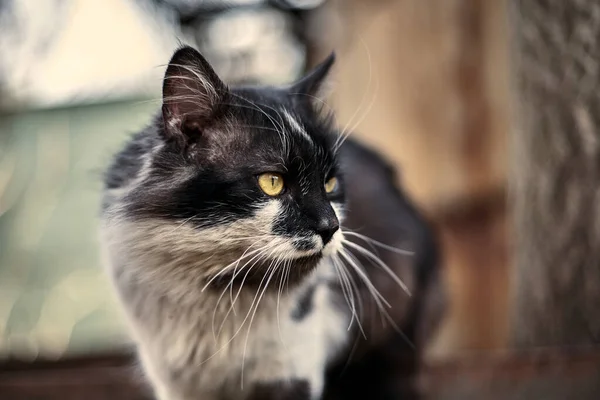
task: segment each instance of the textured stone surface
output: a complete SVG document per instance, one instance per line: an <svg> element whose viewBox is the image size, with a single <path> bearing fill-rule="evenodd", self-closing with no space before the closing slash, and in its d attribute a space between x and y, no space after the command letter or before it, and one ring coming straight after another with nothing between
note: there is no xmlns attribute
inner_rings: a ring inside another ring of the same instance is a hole
<svg viewBox="0 0 600 400"><path fill-rule="evenodd" d="M523 346L576 345L596 343L600 340L600 320L597 315L600 305L600 206L600 91L600 3L595 0L522 0L511 2L511 24L513 35L513 56L517 89L515 95L518 126L513 131L514 192L516 248L515 300L513 334L515 344Z"/></svg>

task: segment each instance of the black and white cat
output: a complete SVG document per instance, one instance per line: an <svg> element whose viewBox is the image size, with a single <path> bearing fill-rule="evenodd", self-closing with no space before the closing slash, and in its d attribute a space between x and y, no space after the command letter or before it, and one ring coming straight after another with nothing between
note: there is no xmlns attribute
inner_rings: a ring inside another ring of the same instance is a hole
<svg viewBox="0 0 600 400"><path fill-rule="evenodd" d="M369 390L369 398L382 398L396 392L398 357L419 353L408 345L418 340L417 330L427 325L420 316L428 307L424 294L436 275L436 246L424 221L395 186L393 172L376 154L339 134L318 94L334 60L333 55L298 82L286 88L252 87L228 88L199 53L187 46L174 53L164 79L162 112L117 155L106 176L103 211L102 242L110 273L147 376L159 400L360 398L361 390ZM389 245L412 249L412 256Z"/></svg>

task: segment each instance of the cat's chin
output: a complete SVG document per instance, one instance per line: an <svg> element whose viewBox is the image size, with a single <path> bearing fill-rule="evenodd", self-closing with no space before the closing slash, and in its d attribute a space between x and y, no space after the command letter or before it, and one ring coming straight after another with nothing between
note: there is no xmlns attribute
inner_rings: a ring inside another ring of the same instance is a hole
<svg viewBox="0 0 600 400"><path fill-rule="evenodd" d="M232 274L223 274L220 278L213 281L210 287L221 291L227 286L239 287L241 284L245 288L256 290L259 286L263 288L268 279L269 283L266 288L266 291L273 290L278 290L282 280L287 287L292 287L301 283L317 266L324 256L320 250L319 252L307 255L295 255L286 259L270 260L268 259L259 264L254 265L250 271L238 272L235 276Z"/></svg>

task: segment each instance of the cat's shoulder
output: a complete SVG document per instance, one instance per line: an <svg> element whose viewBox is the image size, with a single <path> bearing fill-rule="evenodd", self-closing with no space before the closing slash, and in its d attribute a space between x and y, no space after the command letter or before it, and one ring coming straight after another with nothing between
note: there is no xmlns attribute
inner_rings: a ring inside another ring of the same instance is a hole
<svg viewBox="0 0 600 400"><path fill-rule="evenodd" d="M340 147L339 155L341 163L345 169L354 171L357 167L370 169L379 174L383 173L383 176L393 181L395 180L398 170L382 153L361 140L349 137L343 143Z"/></svg>

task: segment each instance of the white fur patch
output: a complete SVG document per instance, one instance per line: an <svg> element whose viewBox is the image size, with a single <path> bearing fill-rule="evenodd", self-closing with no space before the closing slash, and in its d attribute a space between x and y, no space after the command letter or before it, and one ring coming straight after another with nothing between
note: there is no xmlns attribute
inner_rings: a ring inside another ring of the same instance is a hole
<svg viewBox="0 0 600 400"><path fill-rule="evenodd" d="M310 313L300 321L295 321L289 318L292 308L296 306L303 291L302 287L297 290L287 303L284 310L280 310L279 314L282 318L278 322L276 318L261 326L254 334L257 346L254 350L257 358L267 362L261 362L261 369L256 371L255 380L266 383L295 379L307 380L310 384L312 399L319 399L323 389L325 368L327 363L340 349L347 341L347 317L337 309L333 301L331 292L326 281L336 279L333 271L333 267L328 260L324 259L318 267L314 274L307 280L303 286L316 285L313 295L313 307ZM269 349L274 343L278 343L276 349ZM273 310L276 316L277 311Z"/></svg>
<svg viewBox="0 0 600 400"><path fill-rule="evenodd" d="M298 133L303 137L310 143L313 144L313 141L304 128L290 113L290 112L284 109L283 108L282 113L284 117L288 123L294 130L294 131Z"/></svg>
<svg viewBox="0 0 600 400"><path fill-rule="evenodd" d="M344 236L341 227L334 234L332 238L327 245L323 248L323 255L327 257L332 256L342 249L343 245ZM343 212L340 205L336 203L331 203L331 205L337 218L341 225L344 217Z"/></svg>

